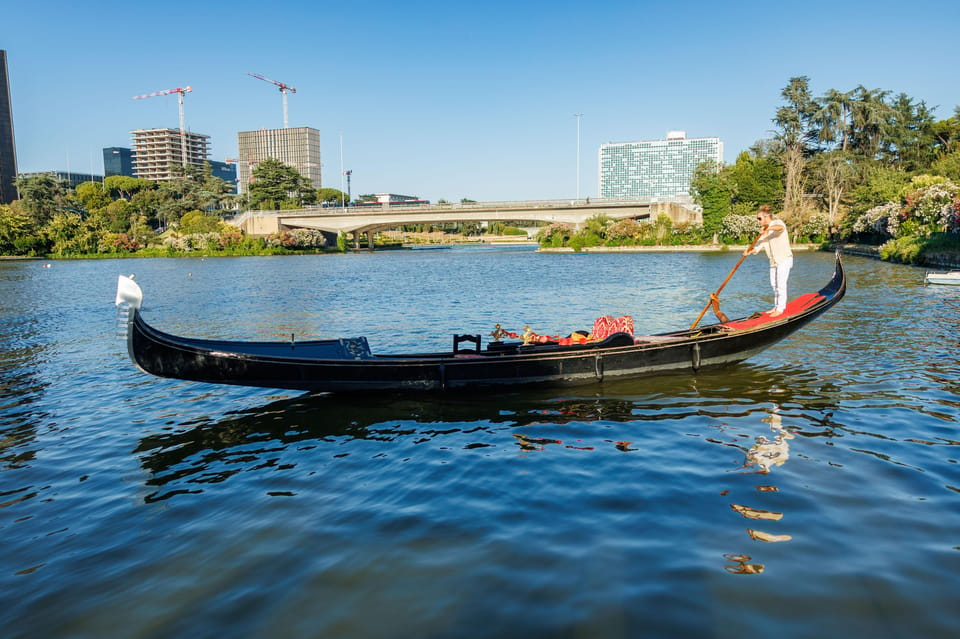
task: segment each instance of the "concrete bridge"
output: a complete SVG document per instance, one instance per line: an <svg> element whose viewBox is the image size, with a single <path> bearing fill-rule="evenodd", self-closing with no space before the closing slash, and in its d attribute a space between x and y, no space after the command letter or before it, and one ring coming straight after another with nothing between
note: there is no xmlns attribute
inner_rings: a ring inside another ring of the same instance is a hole
<svg viewBox="0 0 960 639"><path fill-rule="evenodd" d="M601 214L611 219L633 218L639 221L655 219L660 214L667 214L674 223L702 223L702 215L691 204L651 199L587 199L428 204L420 205L376 204L365 206L335 207L313 207L295 210L277 211L246 211L231 221L249 235L268 235L282 230L296 228L311 228L335 234L352 233L355 248L359 248L361 235L366 234L369 248L373 249L373 238L376 232L405 225L461 222L526 221L562 222L577 226L582 225L587 219Z"/></svg>

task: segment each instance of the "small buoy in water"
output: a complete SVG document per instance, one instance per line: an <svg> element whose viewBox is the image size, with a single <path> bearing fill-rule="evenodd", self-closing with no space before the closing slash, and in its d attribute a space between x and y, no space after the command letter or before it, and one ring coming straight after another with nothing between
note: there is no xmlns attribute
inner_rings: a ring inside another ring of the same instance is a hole
<svg viewBox="0 0 960 639"><path fill-rule="evenodd" d="M51 264L47 263L43 265L42 268L51 268Z"/></svg>

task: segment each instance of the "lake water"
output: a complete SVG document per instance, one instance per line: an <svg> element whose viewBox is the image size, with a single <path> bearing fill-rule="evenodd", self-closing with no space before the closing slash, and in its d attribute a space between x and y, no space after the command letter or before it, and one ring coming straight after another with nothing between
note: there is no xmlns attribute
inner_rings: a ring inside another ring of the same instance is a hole
<svg viewBox="0 0 960 639"><path fill-rule="evenodd" d="M425 396L332 397L161 380L136 371L117 337L114 298L117 274L135 274L145 293L144 316L159 328L192 336L249 339L316 338L367 335L375 352L445 349L453 332L491 332L494 324L552 334L590 327L596 315L632 314L640 334L688 326L737 260L738 253L551 255L524 249L458 249L299 257L98 261L0 262L0 626L3 637L823 637L955 637L960 631L960 356L958 350L959 287L924 287L922 270L847 256L849 292L840 304L791 338L743 364L724 370L563 389ZM765 258L748 258L720 297L731 318L770 308ZM790 294L817 290L833 273L832 254L797 253Z"/></svg>

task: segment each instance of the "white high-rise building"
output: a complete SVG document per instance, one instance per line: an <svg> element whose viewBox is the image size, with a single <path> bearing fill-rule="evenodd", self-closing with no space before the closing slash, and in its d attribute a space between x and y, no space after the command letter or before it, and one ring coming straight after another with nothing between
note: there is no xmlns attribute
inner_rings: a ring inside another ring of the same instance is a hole
<svg viewBox="0 0 960 639"><path fill-rule="evenodd" d="M262 161L269 158L275 159L298 170L301 175L308 179L314 188L320 188L322 184L322 169L319 130L307 127L279 129L265 129L238 133L238 155L237 162L238 186L240 194L247 192L254 168Z"/></svg>
<svg viewBox="0 0 960 639"><path fill-rule="evenodd" d="M203 166L207 162L210 136L188 132L184 134L186 145L186 161L184 162L180 131L179 129L143 129L132 131L133 141L132 159L134 176L155 181L169 181L176 177L175 168L185 164Z"/></svg>
<svg viewBox="0 0 960 639"><path fill-rule="evenodd" d="M719 138L697 138L687 139L684 131L669 131L665 140L659 140L602 144L599 153L599 180L598 193L601 198L650 198L680 200L689 200L689 190L695 168L704 159L723 163L723 144Z"/></svg>

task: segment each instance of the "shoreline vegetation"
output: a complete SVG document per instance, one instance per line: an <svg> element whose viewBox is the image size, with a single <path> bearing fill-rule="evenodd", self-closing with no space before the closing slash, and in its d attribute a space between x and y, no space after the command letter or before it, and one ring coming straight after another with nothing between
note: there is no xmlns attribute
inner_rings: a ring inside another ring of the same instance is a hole
<svg viewBox="0 0 960 639"><path fill-rule="evenodd" d="M602 246L584 247L578 250L572 247L544 247L532 240L523 241L511 238L501 240L458 242L439 242L415 244L393 244L377 245L375 251L394 250L439 249L462 247L489 247L504 246L536 248L538 253L555 254L583 253L588 254L624 253L724 252L739 253L747 248L748 244L700 244L621 246ZM355 250L341 251L335 248L308 250L281 250L272 252L216 251L165 252L142 251L129 253L107 253L49 256L20 256L0 255L0 262L93 259L196 258L278 256L338 254ZM842 254L884 260L879 246L866 244L834 243L801 243L791 245L794 252L838 251ZM960 269L960 251L946 251L929 255L920 261L909 265L931 268ZM368 252L368 248L362 248L355 252Z"/></svg>
<svg viewBox="0 0 960 639"><path fill-rule="evenodd" d="M769 205L789 227L794 245L838 246L847 252L894 262L935 267L960 267L960 105L949 118L937 119L925 102L900 93L858 86L847 91L831 89L818 96L811 91L809 77L792 77L780 93L782 103L772 116L772 135L739 154L732 164L704 161L695 168L688 193L702 214L697 224L675 223L665 214L644 222L595 216L577 228L559 222L530 229L523 220L413 225L378 233L372 242L375 250L479 243L486 241L529 242L533 233L542 252L725 250L750 243L758 231L754 214L760 206ZM175 179L160 183L121 175L72 187L49 174L19 176L15 182L20 199L0 207L0 256L37 258L194 257L308 254L370 250L368 246L353 248L351 238L310 229L284 229L267 236L249 236L227 220L241 210L291 210L318 203L347 203L349 195L332 188L314 188L295 168L269 158L256 165L248 191L238 197L206 166L171 167ZM358 195L356 202L376 202L374 195Z"/></svg>

